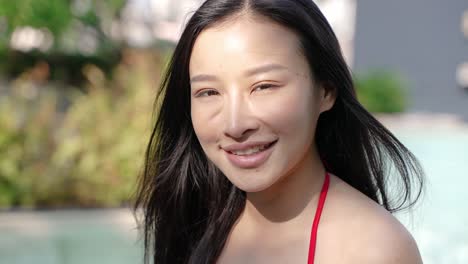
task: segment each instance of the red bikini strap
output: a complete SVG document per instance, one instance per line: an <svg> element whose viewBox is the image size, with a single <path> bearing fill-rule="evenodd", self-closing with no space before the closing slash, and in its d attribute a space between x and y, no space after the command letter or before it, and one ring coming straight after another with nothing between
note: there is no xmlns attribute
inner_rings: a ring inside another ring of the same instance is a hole
<svg viewBox="0 0 468 264"><path fill-rule="evenodd" d="M329 186L330 177L327 171L325 177L325 178L321 191L318 204L315 215L312 228L309 246L309 249L308 264L313 264L314 262L315 252L316 246L317 232L320 219L321 215L324 205L328 190Z"/></svg>

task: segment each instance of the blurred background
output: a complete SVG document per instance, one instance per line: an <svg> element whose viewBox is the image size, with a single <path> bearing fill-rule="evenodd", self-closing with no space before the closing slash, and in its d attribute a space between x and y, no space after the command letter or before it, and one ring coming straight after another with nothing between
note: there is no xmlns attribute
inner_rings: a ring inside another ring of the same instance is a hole
<svg viewBox="0 0 468 264"><path fill-rule="evenodd" d="M0 0L0 263L11 264L36 263L44 264L95 263L139 263L142 259L141 243L130 208L137 176L141 169L145 147L151 129L153 100L158 89L160 76L185 23L202 1L190 0ZM427 174L426 192L419 204L411 213L401 213L397 216L417 240L425 263L467 264L468 258L468 209L464 202L468 200L468 165L468 1L405 0L316 0L331 23L341 43L344 54L355 76L358 96L362 103L407 145L420 160Z"/></svg>

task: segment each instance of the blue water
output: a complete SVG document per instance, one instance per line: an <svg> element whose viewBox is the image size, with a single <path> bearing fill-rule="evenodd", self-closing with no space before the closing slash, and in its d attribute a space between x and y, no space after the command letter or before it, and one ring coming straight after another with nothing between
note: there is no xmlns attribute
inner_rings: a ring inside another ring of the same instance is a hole
<svg viewBox="0 0 468 264"><path fill-rule="evenodd" d="M118 264L141 263L142 259L141 243L138 239L133 217L128 209L118 209L116 210L35 212L7 213L0 213L0 264L27 264L31 263L46 264L82 264L107 263ZM409 131L396 134L420 160L427 174L427 184L425 194L418 206L410 213L396 215L413 235L418 243L425 264L468 264L468 212L466 202L468 198L468 133L451 133L413 132Z"/></svg>
<svg viewBox="0 0 468 264"><path fill-rule="evenodd" d="M409 132L397 135L403 142L420 160L427 175L427 184L425 194L420 203L411 216L407 214L398 216L412 233L418 243L425 263L430 264L468 264L468 207L466 203L468 199L468 133L428 132L423 135Z"/></svg>
<svg viewBox="0 0 468 264"><path fill-rule="evenodd" d="M48 212L27 212L5 213L0 214L0 264L28 264L32 263L43 264L83 264L90 263L109 264L142 263L142 254L140 241L137 237L137 234L131 213L128 209L120 209L116 210L78 211L71 210Z"/></svg>

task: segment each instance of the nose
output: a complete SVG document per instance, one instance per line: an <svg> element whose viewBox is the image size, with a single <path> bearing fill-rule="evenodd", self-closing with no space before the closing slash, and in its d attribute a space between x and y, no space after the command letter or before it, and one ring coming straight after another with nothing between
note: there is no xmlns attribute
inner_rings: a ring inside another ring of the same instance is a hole
<svg viewBox="0 0 468 264"><path fill-rule="evenodd" d="M259 128L259 123L254 114L247 100L243 99L241 95L237 94L227 98L223 109L225 121L224 122L224 134L229 137L238 141L241 141L247 137Z"/></svg>

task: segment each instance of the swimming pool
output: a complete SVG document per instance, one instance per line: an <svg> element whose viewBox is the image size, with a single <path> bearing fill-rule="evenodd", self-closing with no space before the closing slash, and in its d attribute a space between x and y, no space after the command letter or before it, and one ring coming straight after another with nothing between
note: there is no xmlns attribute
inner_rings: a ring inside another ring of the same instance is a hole
<svg viewBox="0 0 468 264"><path fill-rule="evenodd" d="M32 263L43 264L80 264L93 263L111 264L142 263L142 256L132 215L128 209L115 209L111 210L88 210L84 211L72 210L4 213L0 214L0 264L28 264Z"/></svg>
<svg viewBox="0 0 468 264"><path fill-rule="evenodd" d="M427 131L423 134L412 131L396 133L402 141L420 160L426 172L426 191L420 203L412 215L404 214L398 216L411 232L417 241L426 264L468 264L468 207L466 203L468 199L468 132Z"/></svg>

